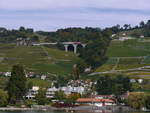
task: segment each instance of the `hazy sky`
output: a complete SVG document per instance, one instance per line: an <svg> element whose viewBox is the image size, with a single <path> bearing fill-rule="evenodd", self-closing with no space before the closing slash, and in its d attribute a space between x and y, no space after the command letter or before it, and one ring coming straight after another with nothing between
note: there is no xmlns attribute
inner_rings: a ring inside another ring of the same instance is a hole
<svg viewBox="0 0 150 113"><path fill-rule="evenodd" d="M19 28L19 26L31 27L37 30L45 30L50 31L55 30L59 28L74 27L87 27L85 26L92 27L107 27L118 24L125 24L125 23L129 24L134 25L138 24L141 20L147 21L150 17L150 0L0 0L0 25L1 27L5 27L9 29L16 28L14 29Z"/></svg>

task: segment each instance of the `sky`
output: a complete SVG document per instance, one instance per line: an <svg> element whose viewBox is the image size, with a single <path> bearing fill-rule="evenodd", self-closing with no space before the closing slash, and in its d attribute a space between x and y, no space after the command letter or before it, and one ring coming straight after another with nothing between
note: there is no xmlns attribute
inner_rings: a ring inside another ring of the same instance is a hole
<svg viewBox="0 0 150 113"><path fill-rule="evenodd" d="M150 19L150 0L0 0L0 27L5 27L9 29L17 29L21 26L23 26L29 28L34 28L35 30L39 30L54 31L61 28L74 27L96 27L103 28L112 26L118 24L122 25L125 24L130 24L133 26L137 25L141 20L146 21Z"/></svg>

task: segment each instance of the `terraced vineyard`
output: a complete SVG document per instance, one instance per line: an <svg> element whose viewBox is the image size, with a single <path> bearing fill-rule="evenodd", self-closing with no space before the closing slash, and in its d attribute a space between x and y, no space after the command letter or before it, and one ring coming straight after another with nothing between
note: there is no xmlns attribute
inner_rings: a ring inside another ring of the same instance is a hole
<svg viewBox="0 0 150 113"><path fill-rule="evenodd" d="M146 56L150 56L150 43L149 41L145 42L147 41L142 42L144 41L132 40L128 40L126 41L112 41L108 49L107 54L108 57L133 57Z"/></svg>
<svg viewBox="0 0 150 113"><path fill-rule="evenodd" d="M15 63L23 64L26 70L29 71L40 72L56 74L60 74L62 75L71 73L73 64L77 61L80 60L77 56L72 53L66 53L66 52L55 49L52 49L44 47L35 47L31 46L31 47L22 46L16 47L15 45L11 44L0 44L0 71L4 72L12 70L11 69L12 65L17 64Z"/></svg>
<svg viewBox="0 0 150 113"><path fill-rule="evenodd" d="M127 41L112 41L109 48L108 47L107 55L109 58L107 62L103 65L101 67L97 68L95 72L104 72L120 70L124 72L129 72L129 71L133 72L137 72L136 75L140 74L139 69L141 72L140 67L141 67L147 66L142 70L145 72L144 75L148 75L148 78L150 78L150 72L149 68L150 64L150 42L145 42L147 41L141 42L137 40L129 40Z"/></svg>

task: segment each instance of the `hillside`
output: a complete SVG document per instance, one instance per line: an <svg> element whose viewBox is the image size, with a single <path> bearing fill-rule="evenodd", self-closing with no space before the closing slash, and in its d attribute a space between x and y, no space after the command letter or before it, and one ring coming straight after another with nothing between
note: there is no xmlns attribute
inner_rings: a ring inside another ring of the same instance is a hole
<svg viewBox="0 0 150 113"><path fill-rule="evenodd" d="M107 51L107 55L109 58L105 64L100 67L96 69L96 72L101 72L114 71L119 70L119 72L123 72L128 74L130 75L141 75L147 78L150 78L150 76L144 76L146 75L150 75L149 64L150 66L150 44L149 40L143 40L133 39L135 40L117 41L112 41ZM145 69L140 69L142 67ZM135 74L133 74L129 73L131 72ZM144 67L145 66L147 67ZM136 74L135 73L136 71Z"/></svg>
<svg viewBox="0 0 150 113"><path fill-rule="evenodd" d="M35 46L37 47L30 46L30 47L25 46L21 46L17 47L15 45L11 44L0 44L0 72L6 72L11 70L12 65L16 64L17 63L23 64L26 70L27 71L31 71L45 73L50 73L54 74L63 75L71 73L73 64L77 61L80 60L77 56L72 53L67 53L64 51L60 51L60 50L43 47L39 46L40 47Z"/></svg>

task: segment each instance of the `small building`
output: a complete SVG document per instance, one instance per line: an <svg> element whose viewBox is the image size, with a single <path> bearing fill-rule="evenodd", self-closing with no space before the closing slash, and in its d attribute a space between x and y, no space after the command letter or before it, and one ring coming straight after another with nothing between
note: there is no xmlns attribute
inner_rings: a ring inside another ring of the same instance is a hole
<svg viewBox="0 0 150 113"><path fill-rule="evenodd" d="M87 68L83 71L87 73L91 72L91 67Z"/></svg>
<svg viewBox="0 0 150 113"><path fill-rule="evenodd" d="M56 92L60 90L59 89L55 87L51 87L53 88L48 88L46 93L46 97L49 98L53 98Z"/></svg>
<svg viewBox="0 0 150 113"><path fill-rule="evenodd" d="M121 37L120 36L119 41L122 41L134 39L135 38L129 37Z"/></svg>
<svg viewBox="0 0 150 113"><path fill-rule="evenodd" d="M10 77L11 76L11 72L6 72L3 74L7 77Z"/></svg>
<svg viewBox="0 0 150 113"><path fill-rule="evenodd" d="M41 75L41 80L45 80L47 76L45 75Z"/></svg>
<svg viewBox="0 0 150 113"><path fill-rule="evenodd" d="M136 83L136 80L134 79L130 79L131 84L132 83Z"/></svg>
<svg viewBox="0 0 150 113"><path fill-rule="evenodd" d="M66 95L70 95L72 93L78 93L82 95L83 93L84 95L85 89L85 88L81 86L77 87L68 86L66 87L61 87L60 90L64 92Z"/></svg>
<svg viewBox="0 0 150 113"><path fill-rule="evenodd" d="M34 99L36 94L38 94L39 87L37 86L33 86L31 90L30 88L29 91L27 93L25 97L27 98L25 99Z"/></svg>
<svg viewBox="0 0 150 113"><path fill-rule="evenodd" d="M143 83L143 79L138 79L138 81L137 79L138 83L141 83L139 84Z"/></svg>
<svg viewBox="0 0 150 113"><path fill-rule="evenodd" d="M145 38L145 36L143 35L141 35L140 38Z"/></svg>

